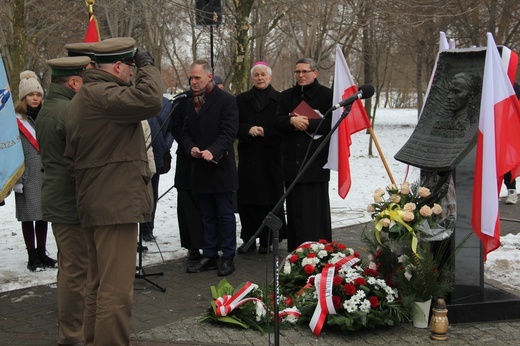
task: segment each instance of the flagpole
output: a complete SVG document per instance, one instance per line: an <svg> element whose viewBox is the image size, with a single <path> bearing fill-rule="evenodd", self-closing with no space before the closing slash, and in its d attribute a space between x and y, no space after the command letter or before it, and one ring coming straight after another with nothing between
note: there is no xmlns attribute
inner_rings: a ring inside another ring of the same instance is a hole
<svg viewBox="0 0 520 346"><path fill-rule="evenodd" d="M89 18L93 15L93 7L95 3L95 0L85 0L86 5L88 6Z"/></svg>
<svg viewBox="0 0 520 346"><path fill-rule="evenodd" d="M391 183L395 185L396 183L390 170L377 139L373 130L372 127L369 127L368 130L373 140L378 152L380 156L386 171L390 179Z"/></svg>

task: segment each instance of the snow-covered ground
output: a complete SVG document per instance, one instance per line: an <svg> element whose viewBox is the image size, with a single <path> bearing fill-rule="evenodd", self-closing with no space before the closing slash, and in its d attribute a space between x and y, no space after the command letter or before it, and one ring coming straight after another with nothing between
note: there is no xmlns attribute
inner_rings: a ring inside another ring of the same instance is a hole
<svg viewBox="0 0 520 346"><path fill-rule="evenodd" d="M372 194L376 188L388 185L390 181L379 154L373 145L373 156L368 155L369 135L362 131L353 136L350 161L352 177L351 190L344 201L337 195L337 173L331 172L330 193L333 228L337 228L370 221L370 217L365 208L372 200ZM24 244L20 224L15 217L14 197L10 195L6 200L6 205L0 208L0 252L3 256L0 262L0 292L55 282L56 270L50 269L38 272L30 272L27 268L27 254ZM143 265L147 266L186 256L186 252L180 245L176 212L176 189L172 188L175 169L175 158L171 171L160 178L160 195L165 195L159 200L156 216L154 233L157 239L158 247L153 243L145 243L150 250L143 255ZM377 113L377 119L374 131L390 170L396 182L402 182L406 176L407 166L397 161L393 157L411 135L416 123L416 110L406 109L380 109ZM509 235L502 238L502 247L488 255L486 266L486 278L493 279L513 288L520 288L520 235ZM49 226L47 249L52 257L56 258L56 246L52 232ZM418 174L417 169L411 168L407 180L411 182L415 180ZM177 149L175 143L171 153ZM501 195L507 192L503 189ZM237 222L240 222L237 214Z"/></svg>

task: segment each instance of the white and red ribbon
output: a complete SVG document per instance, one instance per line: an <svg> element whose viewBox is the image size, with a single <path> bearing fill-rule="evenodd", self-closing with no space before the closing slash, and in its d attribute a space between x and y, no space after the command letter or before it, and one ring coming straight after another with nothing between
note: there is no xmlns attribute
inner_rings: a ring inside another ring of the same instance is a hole
<svg viewBox="0 0 520 346"><path fill-rule="evenodd" d="M349 255L349 256L343 258L334 264L335 268L339 271L341 269L345 270L347 267L351 267L355 264L359 262L360 260L359 258L353 255Z"/></svg>
<svg viewBox="0 0 520 346"><path fill-rule="evenodd" d="M220 297L215 300L216 308L216 312L217 316L227 316L231 312L237 307L247 302L252 301L261 301L257 298L248 298L244 299L245 296L254 289L256 289L258 286L249 282L247 282L239 291L232 296L228 295L224 295Z"/></svg>
<svg viewBox="0 0 520 346"><path fill-rule="evenodd" d="M301 313L297 308L293 307L289 308L287 308L281 311L280 311L278 315L280 319L282 318L290 315L296 317L294 318L298 319L301 317Z"/></svg>
<svg viewBox="0 0 520 346"><path fill-rule="evenodd" d="M17 114L16 116L19 130L28 140L37 151L39 151L39 145L36 139L36 134L35 130L27 120L22 118Z"/></svg>
<svg viewBox="0 0 520 346"><path fill-rule="evenodd" d="M336 314L333 304L332 297L332 291L335 268L334 265L323 269L321 274L316 275L315 280L315 286L318 293L318 303L309 324L310 328L316 336L320 335L323 326L327 315L332 314Z"/></svg>
<svg viewBox="0 0 520 346"><path fill-rule="evenodd" d="M332 292L334 275L336 270L344 269L353 265L360 261L360 259L352 255L350 255L340 260L333 265L323 269L321 274L316 275L315 280L315 285L318 295L318 303L309 324L310 328L316 336L319 336L325 322L327 315L332 314L337 314L333 304L332 296L333 296Z"/></svg>

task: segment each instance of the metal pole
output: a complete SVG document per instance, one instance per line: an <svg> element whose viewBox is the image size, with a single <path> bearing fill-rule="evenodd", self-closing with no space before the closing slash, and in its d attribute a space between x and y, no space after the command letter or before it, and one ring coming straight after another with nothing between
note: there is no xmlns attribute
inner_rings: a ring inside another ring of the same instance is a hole
<svg viewBox="0 0 520 346"><path fill-rule="evenodd" d="M211 53L210 51L211 63L211 67L214 75L215 72L214 63L213 45L213 25L210 25L210 47Z"/></svg>

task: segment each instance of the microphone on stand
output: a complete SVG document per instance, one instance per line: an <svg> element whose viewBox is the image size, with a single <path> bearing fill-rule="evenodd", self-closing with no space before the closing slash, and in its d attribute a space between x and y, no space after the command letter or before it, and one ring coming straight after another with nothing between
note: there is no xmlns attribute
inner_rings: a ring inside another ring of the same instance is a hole
<svg viewBox="0 0 520 346"><path fill-rule="evenodd" d="M187 91L180 93L176 95L171 99L170 98L170 102L174 102L184 98L189 98L193 97L193 91L191 90L187 90Z"/></svg>
<svg viewBox="0 0 520 346"><path fill-rule="evenodd" d="M373 86L369 84L365 84L361 86L360 86L357 93L356 93L352 95L346 99L333 106L333 110L350 105L359 99L364 99L372 97L375 91Z"/></svg>

